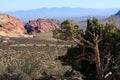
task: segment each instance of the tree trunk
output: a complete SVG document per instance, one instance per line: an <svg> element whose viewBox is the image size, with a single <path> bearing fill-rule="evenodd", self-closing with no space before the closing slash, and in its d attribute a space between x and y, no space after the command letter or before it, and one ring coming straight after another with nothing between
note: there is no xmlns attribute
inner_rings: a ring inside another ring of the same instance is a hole
<svg viewBox="0 0 120 80"><path fill-rule="evenodd" d="M101 68L100 53L99 52L98 43L96 41L95 46L95 50L94 48L95 54L95 61L97 73L98 80L103 80L103 72Z"/></svg>

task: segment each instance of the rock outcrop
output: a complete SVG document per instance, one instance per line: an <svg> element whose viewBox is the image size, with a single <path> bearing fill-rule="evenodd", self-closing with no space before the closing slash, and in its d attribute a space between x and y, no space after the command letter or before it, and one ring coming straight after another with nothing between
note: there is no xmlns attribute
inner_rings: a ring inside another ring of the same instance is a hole
<svg viewBox="0 0 120 80"><path fill-rule="evenodd" d="M0 36L13 37L20 37L24 36L26 31L25 31L23 23L18 19L9 15L5 14L0 14Z"/></svg>
<svg viewBox="0 0 120 80"><path fill-rule="evenodd" d="M120 9L117 13L107 18L107 20L111 20L112 21L120 28Z"/></svg>
<svg viewBox="0 0 120 80"><path fill-rule="evenodd" d="M60 24L61 23L57 20L53 19L37 19L36 21L34 20L30 20L25 26L25 28L28 34L32 34L36 33L47 32L54 28L54 27L58 27Z"/></svg>

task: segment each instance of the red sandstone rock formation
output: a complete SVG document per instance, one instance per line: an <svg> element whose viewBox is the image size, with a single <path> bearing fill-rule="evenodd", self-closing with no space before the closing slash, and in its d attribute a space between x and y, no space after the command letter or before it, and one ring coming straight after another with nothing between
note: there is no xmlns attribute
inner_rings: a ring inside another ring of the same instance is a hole
<svg viewBox="0 0 120 80"><path fill-rule="evenodd" d="M38 33L43 32L48 32L54 28L54 27L58 27L60 23L58 20L52 19L38 19L35 21L36 20L31 20L25 25L25 29L26 29L28 34Z"/></svg>
<svg viewBox="0 0 120 80"><path fill-rule="evenodd" d="M0 14L0 36L13 37L21 37L25 35L25 31L24 26L22 22L20 22L20 20L14 17L10 16L6 14Z"/></svg>

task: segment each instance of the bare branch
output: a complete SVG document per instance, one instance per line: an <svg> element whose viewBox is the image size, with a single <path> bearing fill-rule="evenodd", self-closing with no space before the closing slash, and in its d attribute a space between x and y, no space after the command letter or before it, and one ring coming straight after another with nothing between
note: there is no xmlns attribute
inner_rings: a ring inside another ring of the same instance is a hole
<svg viewBox="0 0 120 80"><path fill-rule="evenodd" d="M90 31L87 31L90 35L94 37L94 41L96 38L99 43L102 39L103 34L104 36L104 31L103 33L101 29L100 31L100 35L96 35L95 33L91 33Z"/></svg>
<svg viewBox="0 0 120 80"><path fill-rule="evenodd" d="M82 61L86 61L91 62L91 60L87 58L83 57L80 57L76 62Z"/></svg>
<svg viewBox="0 0 120 80"><path fill-rule="evenodd" d="M106 80L112 80L119 71L120 73L120 65L118 65L118 67L116 71L106 78Z"/></svg>
<svg viewBox="0 0 120 80"><path fill-rule="evenodd" d="M87 40L81 38L80 40L73 38L72 37L73 41L74 41L78 44L84 47L94 48L94 44ZM85 43L87 44L89 45L85 45Z"/></svg>
<svg viewBox="0 0 120 80"><path fill-rule="evenodd" d="M73 41L82 46L84 46L84 45L80 40L73 38L72 37Z"/></svg>
<svg viewBox="0 0 120 80"><path fill-rule="evenodd" d="M110 61L113 56L110 56L110 51L106 57L107 59L107 65L106 63L104 70L103 68L104 73L107 69L109 65Z"/></svg>
<svg viewBox="0 0 120 80"><path fill-rule="evenodd" d="M89 31L87 31L91 36L95 37L95 32L94 34Z"/></svg>
<svg viewBox="0 0 120 80"><path fill-rule="evenodd" d="M100 32L99 43L102 39L104 34L101 29Z"/></svg>
<svg viewBox="0 0 120 80"><path fill-rule="evenodd" d="M89 41L82 38L80 40L85 43L89 45L90 46L94 47L94 44Z"/></svg>

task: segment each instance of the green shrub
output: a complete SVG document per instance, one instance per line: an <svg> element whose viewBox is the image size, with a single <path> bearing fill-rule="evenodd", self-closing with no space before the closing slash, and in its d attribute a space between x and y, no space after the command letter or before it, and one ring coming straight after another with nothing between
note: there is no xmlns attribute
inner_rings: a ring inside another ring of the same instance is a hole
<svg viewBox="0 0 120 80"><path fill-rule="evenodd" d="M0 76L0 80L32 80L27 74L22 72L14 65L9 65L11 66L8 66L5 68L3 72L1 72Z"/></svg>
<svg viewBox="0 0 120 80"><path fill-rule="evenodd" d="M18 64L17 65L20 70L24 73L25 73L31 77L33 79L39 78L40 70L40 66L38 61L36 60L31 56L32 57L29 57L26 59L22 61Z"/></svg>

